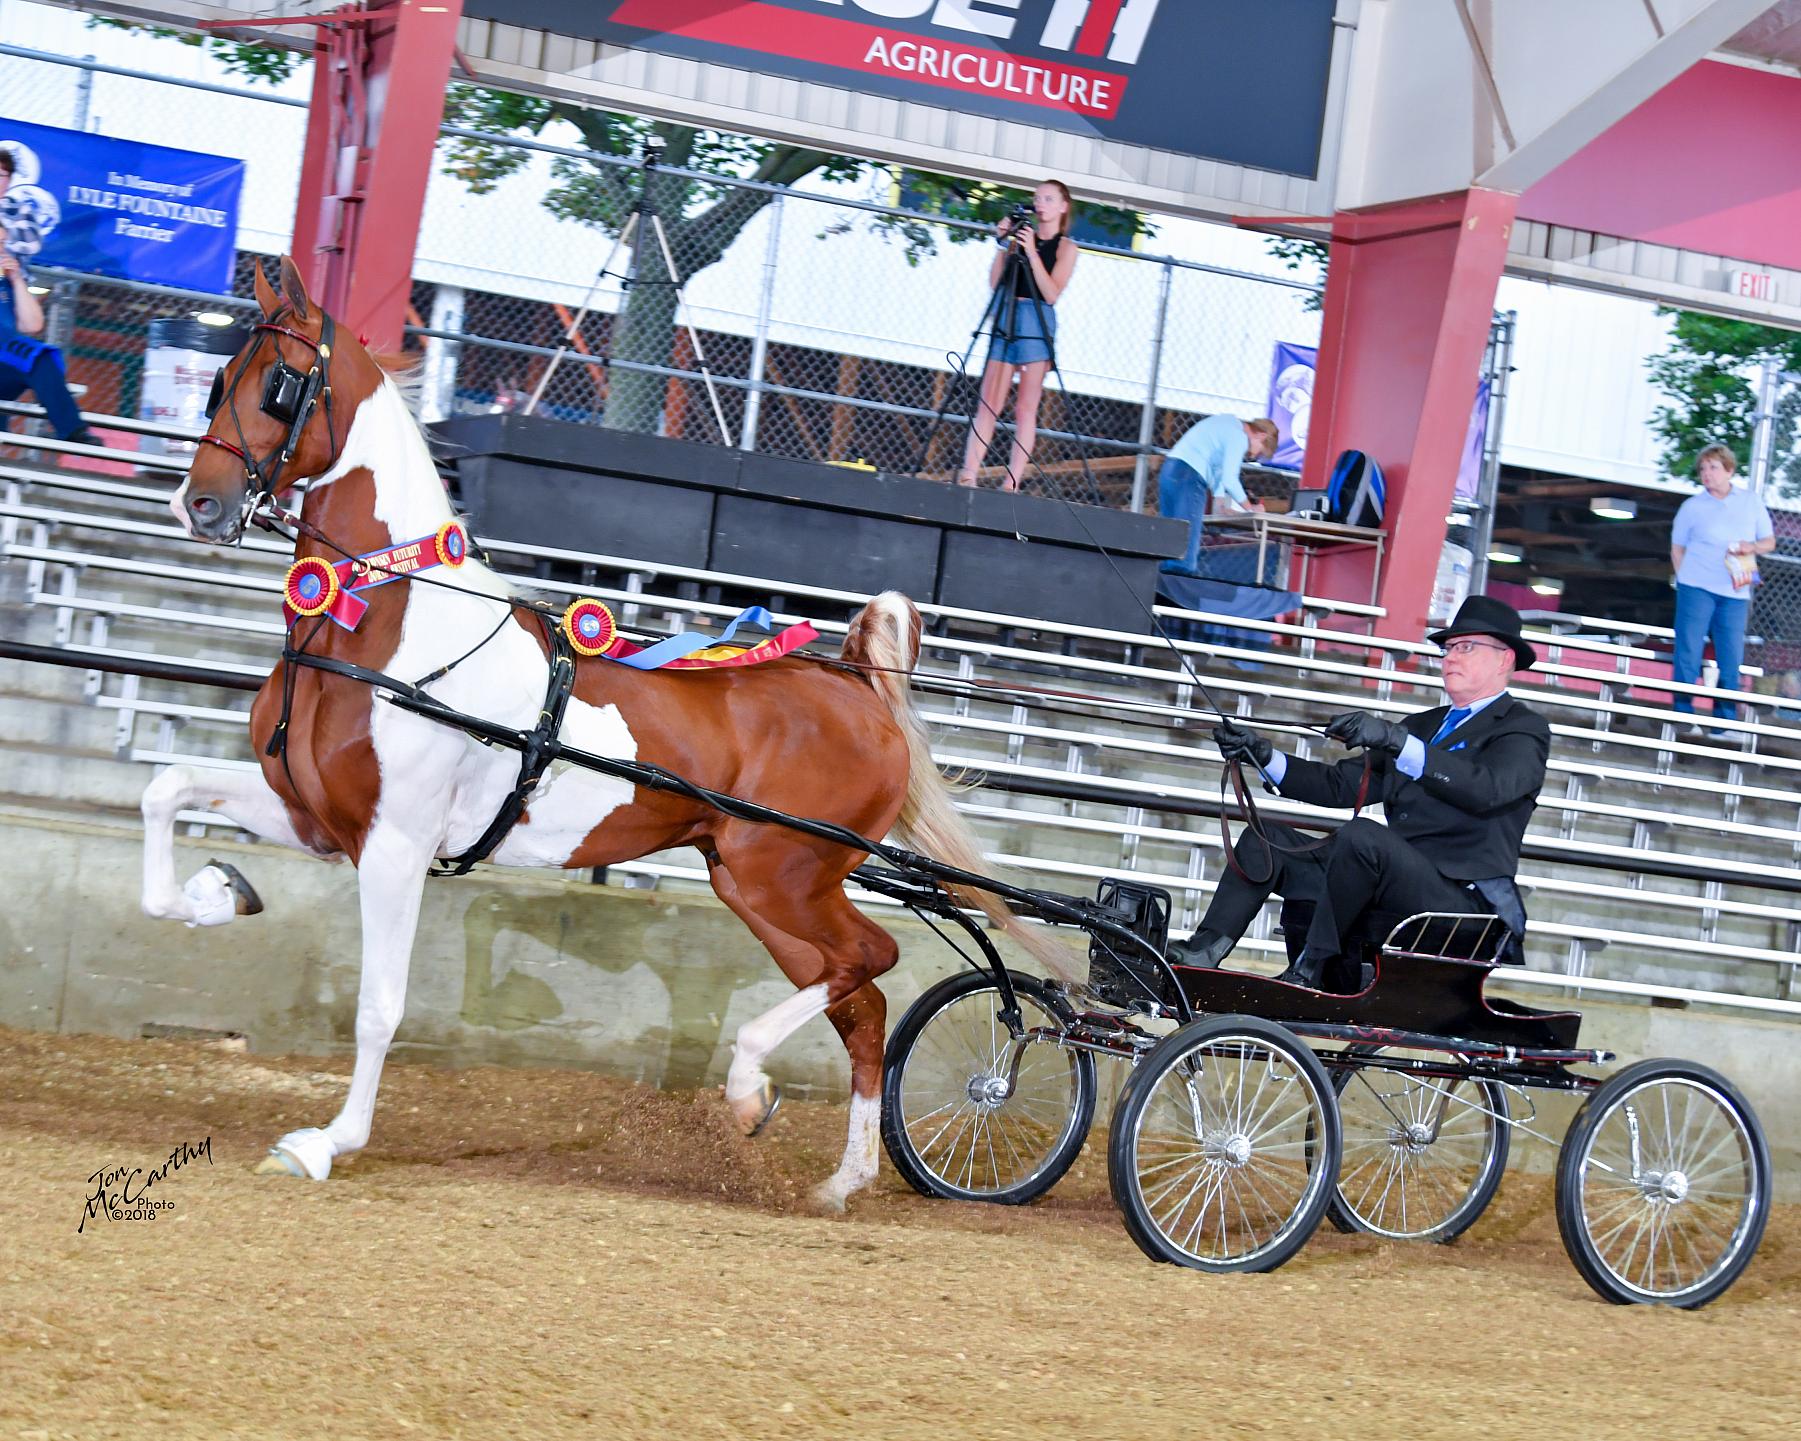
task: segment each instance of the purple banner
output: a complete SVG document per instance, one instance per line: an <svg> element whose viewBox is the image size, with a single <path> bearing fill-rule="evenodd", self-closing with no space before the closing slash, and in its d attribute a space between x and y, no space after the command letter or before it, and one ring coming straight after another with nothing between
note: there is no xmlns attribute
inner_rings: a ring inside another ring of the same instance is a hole
<svg viewBox="0 0 1801 1441"><path fill-rule="evenodd" d="M1274 346L1266 411L1278 427L1278 447L1268 465L1277 468L1297 470L1302 469L1309 429L1317 360L1317 347L1278 342ZM1473 501L1479 496L1491 390L1485 378L1478 383L1456 481L1455 496Z"/></svg>

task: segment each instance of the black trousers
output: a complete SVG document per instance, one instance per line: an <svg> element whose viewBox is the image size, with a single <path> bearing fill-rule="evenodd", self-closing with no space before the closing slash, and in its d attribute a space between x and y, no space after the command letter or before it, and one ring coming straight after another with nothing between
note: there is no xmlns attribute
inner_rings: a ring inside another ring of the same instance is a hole
<svg viewBox="0 0 1801 1441"><path fill-rule="evenodd" d="M1236 939L1243 935L1270 894L1313 906L1304 949L1310 955L1348 960L1354 973L1358 958L1353 952L1360 921L1377 913L1391 924L1420 911L1483 914L1490 909L1478 894L1441 876L1425 853L1374 820L1358 817L1344 824L1325 846L1302 851L1309 838L1293 828L1279 823L1263 827L1273 844L1267 845L1247 827L1232 849L1238 866L1224 871L1200 928Z"/></svg>

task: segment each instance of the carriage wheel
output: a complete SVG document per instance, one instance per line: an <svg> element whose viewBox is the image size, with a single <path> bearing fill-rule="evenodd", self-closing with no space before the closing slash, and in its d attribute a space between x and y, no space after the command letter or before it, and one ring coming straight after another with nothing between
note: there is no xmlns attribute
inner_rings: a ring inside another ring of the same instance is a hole
<svg viewBox="0 0 1801 1441"><path fill-rule="evenodd" d="M882 1139L894 1167L918 1191L929 1196L1022 1205L1045 1193L1069 1170L1085 1141L1094 1113L1097 1085L1093 1055L1044 1041L1015 1041L999 1015L1004 1000L996 980L984 973L964 972L929 987L908 1010L890 1038L885 1061L882 1118ZM1026 1028L1064 1026L1073 1015L1050 985L1034 977L1009 972Z"/></svg>
<svg viewBox="0 0 1801 1441"><path fill-rule="evenodd" d="M1168 1036L1138 1065L1123 1091L1112 1125L1108 1164L1113 1194L1132 1238L1152 1258L1214 1272L1274 1270L1299 1250L1317 1226L1327 1205L1340 1160L1341 1135L1331 1081L1319 1059L1292 1033L1272 1022L1243 1015L1198 1019Z"/></svg>
<svg viewBox="0 0 1801 1441"><path fill-rule="evenodd" d="M1571 1125L1560 1150L1556 1178L1556 1213L1564 1244L1576 1268L1600 1295L1615 1303L1664 1304L1693 1309L1719 1297L1741 1274L1762 1238L1771 1200L1771 1161L1762 1129L1749 1105L1732 1085L1708 1067L1676 1059L1641 1062L1612 1077L1590 1095Z"/></svg>
<svg viewBox="0 0 1801 1441"><path fill-rule="evenodd" d="M1474 1223L1498 1191L1506 1166L1511 1136L1508 1088L1487 1079L1429 1077L1379 1066L1332 1068L1343 1130L1343 1156L1327 1215L1340 1232L1362 1231L1392 1239L1450 1243ZM1351 1055L1377 1056L1382 1047L1350 1047Z"/></svg>

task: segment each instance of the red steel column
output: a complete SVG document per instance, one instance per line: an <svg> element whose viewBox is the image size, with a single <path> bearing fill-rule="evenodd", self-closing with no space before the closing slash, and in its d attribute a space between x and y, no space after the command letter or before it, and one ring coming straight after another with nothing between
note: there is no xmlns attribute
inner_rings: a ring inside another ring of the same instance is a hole
<svg viewBox="0 0 1801 1441"><path fill-rule="evenodd" d="M1338 453L1355 447L1381 464L1387 481L1386 528L1390 532L1376 600L1388 613L1375 627L1380 635L1418 640L1424 628L1516 204L1512 195L1474 190L1335 215L1304 484L1322 486ZM1345 601L1368 602L1373 555L1350 551L1320 558L1308 585L1317 594Z"/></svg>
<svg viewBox="0 0 1801 1441"><path fill-rule="evenodd" d="M294 234L294 257L310 290L350 330L366 335L374 349L399 350L410 292L412 264L454 50L462 0L426 5L410 0L343 10L346 23L322 30L315 46L315 77Z"/></svg>

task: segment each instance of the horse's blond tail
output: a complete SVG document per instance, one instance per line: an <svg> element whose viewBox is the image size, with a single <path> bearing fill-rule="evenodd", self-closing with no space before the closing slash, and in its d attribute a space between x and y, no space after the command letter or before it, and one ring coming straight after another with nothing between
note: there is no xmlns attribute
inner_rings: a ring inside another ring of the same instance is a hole
<svg viewBox="0 0 1801 1441"><path fill-rule="evenodd" d="M985 875L991 873L972 829L950 802L951 792L931 755L929 736L910 699L909 676L917 664L921 631L921 617L912 602L899 592L883 592L852 619L841 653L847 661L869 666L868 678L887 704L906 741L908 752L907 791L896 826L909 844L922 853L963 870ZM958 901L979 909L1052 975L1071 983L1078 979L1075 955L1041 929L1024 924L996 894L971 887L950 886Z"/></svg>

